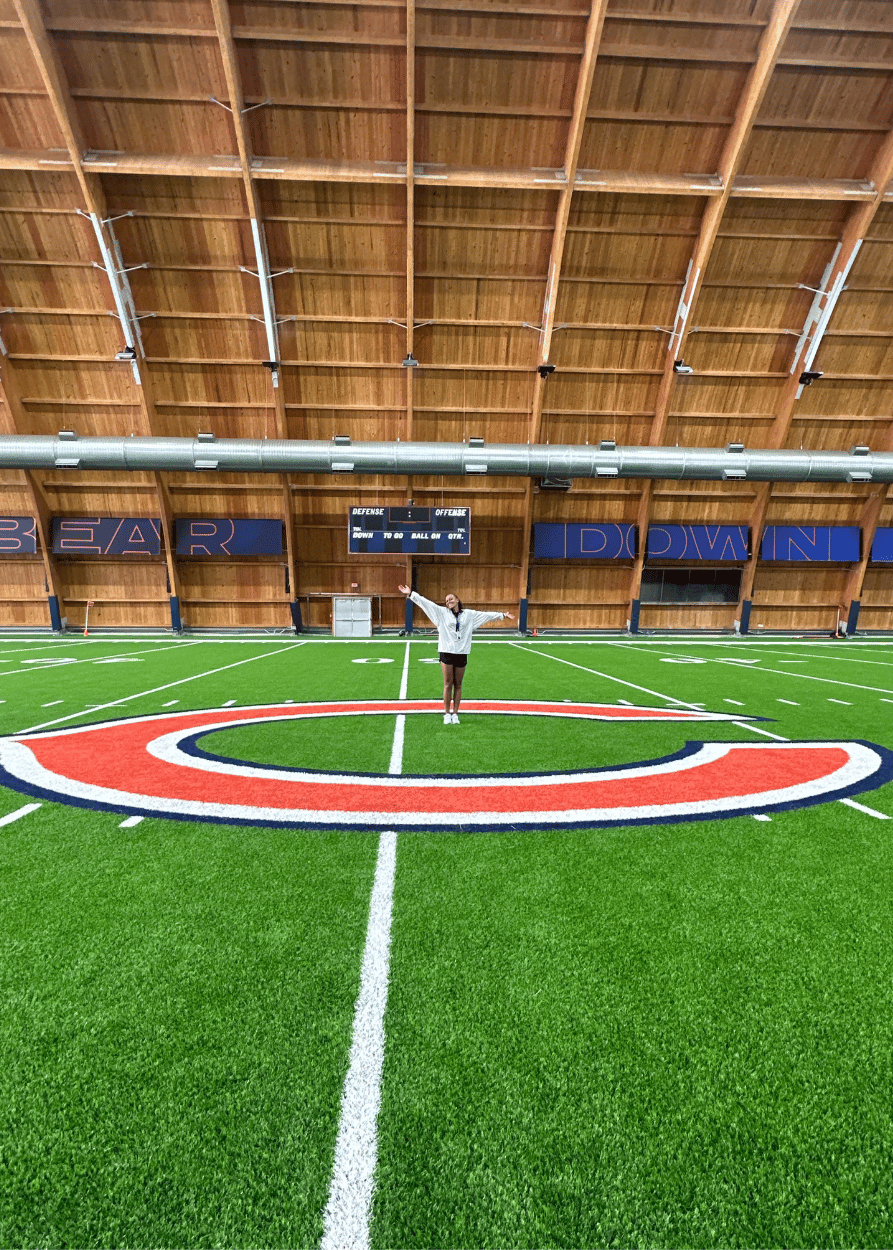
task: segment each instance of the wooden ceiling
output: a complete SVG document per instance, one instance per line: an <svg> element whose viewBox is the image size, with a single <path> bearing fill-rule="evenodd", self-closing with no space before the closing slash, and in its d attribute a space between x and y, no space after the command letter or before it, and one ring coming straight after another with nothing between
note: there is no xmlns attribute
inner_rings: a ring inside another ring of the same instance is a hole
<svg viewBox="0 0 893 1250"><path fill-rule="evenodd" d="M893 0L365 0L0 0L0 333L4 348L0 421L5 432L49 434L70 426L83 435L189 435L211 428L219 437L456 440L583 443L613 437L618 443L846 449L856 442L893 452ZM269 512L270 483L135 479L130 487L95 474L91 508L125 506L128 491L180 492L193 513L206 505ZM695 492L699 519L803 519L803 508L763 487ZM491 482L492 524L518 528L520 551L532 518L558 515L559 503L538 504L531 487ZM285 481L285 496L299 504L294 524L339 523L346 500L324 478ZM601 497L611 519L683 516L672 491L634 485ZM892 504L874 505L876 488L849 486L810 497L829 505L816 517L857 524L871 505L885 524ZM49 477L29 484L56 511L63 493ZM136 365L113 359L132 334ZM824 376L802 389L798 378L807 368ZM414 493L450 487L418 480ZM673 373L680 357L694 372Z"/></svg>

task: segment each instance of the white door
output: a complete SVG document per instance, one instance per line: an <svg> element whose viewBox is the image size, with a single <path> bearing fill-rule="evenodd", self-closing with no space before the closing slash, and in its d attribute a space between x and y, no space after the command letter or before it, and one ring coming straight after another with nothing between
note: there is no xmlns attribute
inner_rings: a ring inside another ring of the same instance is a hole
<svg viewBox="0 0 893 1250"><path fill-rule="evenodd" d="M371 598L356 596L333 596L333 635L337 637L370 637L372 632L372 607Z"/></svg>

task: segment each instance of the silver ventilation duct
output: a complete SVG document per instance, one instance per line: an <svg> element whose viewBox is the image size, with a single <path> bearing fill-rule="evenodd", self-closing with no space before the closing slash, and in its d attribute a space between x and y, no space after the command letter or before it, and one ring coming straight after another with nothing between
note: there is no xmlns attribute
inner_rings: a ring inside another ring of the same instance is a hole
<svg viewBox="0 0 893 1250"><path fill-rule="evenodd" d="M352 473L356 474L466 476L515 476L541 478L628 478L682 480L733 480L810 482L893 482L893 453L871 453L867 447L855 447L850 453L764 450L749 451L734 443L723 449L664 447L617 447L609 441L598 446L488 445L476 438L468 444L353 442L344 437L329 441L215 439L210 433L196 438L80 438L72 431L62 431L58 437L18 435L0 436L0 468L138 471L179 471L210 470L246 473Z"/></svg>

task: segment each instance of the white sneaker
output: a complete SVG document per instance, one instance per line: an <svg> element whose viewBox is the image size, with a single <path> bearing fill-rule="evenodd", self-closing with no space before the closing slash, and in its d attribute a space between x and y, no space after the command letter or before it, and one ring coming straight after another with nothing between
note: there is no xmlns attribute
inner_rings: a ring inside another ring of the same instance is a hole
<svg viewBox="0 0 893 1250"><path fill-rule="evenodd" d="M447 712L444 714L443 721L444 725L448 725L452 723L451 714Z"/></svg>
<svg viewBox="0 0 893 1250"><path fill-rule="evenodd" d="M451 715L450 720L452 724L456 725L460 724L458 715L455 711Z"/></svg>

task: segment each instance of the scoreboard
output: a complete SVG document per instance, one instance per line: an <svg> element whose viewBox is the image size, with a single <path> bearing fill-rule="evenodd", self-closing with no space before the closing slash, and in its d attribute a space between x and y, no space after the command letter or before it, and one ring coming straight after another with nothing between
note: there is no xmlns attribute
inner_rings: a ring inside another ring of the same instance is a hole
<svg viewBox="0 0 893 1250"><path fill-rule="evenodd" d="M470 508L437 508L408 506L387 508L351 508L348 527L349 554L372 553L466 555L470 554Z"/></svg>

